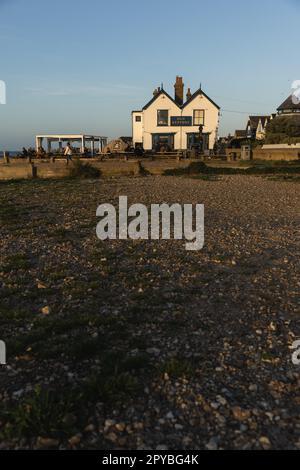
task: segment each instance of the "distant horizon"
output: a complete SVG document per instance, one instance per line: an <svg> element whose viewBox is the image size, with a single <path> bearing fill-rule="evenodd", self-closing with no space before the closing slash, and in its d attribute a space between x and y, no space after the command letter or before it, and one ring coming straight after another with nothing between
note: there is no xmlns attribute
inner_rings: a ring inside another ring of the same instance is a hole
<svg viewBox="0 0 300 470"><path fill-rule="evenodd" d="M103 4L93 0L86 0L83 14L81 0L52 0L51 9L60 12L59 17L49 14L47 2L12 0L0 0L2 27L0 37L2 48L0 79L7 84L7 105L0 105L0 150L34 146L34 135L46 133L85 133L106 135L109 139L131 134L131 111L143 107L150 99L154 90L163 82L165 90L172 96L176 75L184 76L185 92L189 86L194 92L201 83L204 92L221 107L219 136L233 135L236 129L244 129L249 115L272 114L291 93L292 82L300 78L296 46L299 42L299 0L278 0L275 5L271 0L253 0L251 7L236 0L223 1L215 0L208 4L204 1L188 0L184 5L178 0L159 2L155 0L149 5L133 0L126 4L118 0Z"/></svg>

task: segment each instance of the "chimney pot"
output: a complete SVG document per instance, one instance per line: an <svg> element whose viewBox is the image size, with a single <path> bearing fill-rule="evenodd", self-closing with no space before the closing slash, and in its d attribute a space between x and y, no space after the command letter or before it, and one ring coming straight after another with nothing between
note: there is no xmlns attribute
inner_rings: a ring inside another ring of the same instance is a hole
<svg viewBox="0 0 300 470"><path fill-rule="evenodd" d="M186 95L187 102L192 96L191 90L189 87Z"/></svg>

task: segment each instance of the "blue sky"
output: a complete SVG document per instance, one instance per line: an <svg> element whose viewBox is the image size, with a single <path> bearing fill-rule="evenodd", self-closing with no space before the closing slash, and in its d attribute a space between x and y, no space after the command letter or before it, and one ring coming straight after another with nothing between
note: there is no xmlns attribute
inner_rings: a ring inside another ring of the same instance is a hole
<svg viewBox="0 0 300 470"><path fill-rule="evenodd" d="M7 83L7 105L0 105L0 149L16 149L34 144L34 135L38 133L55 133L84 132L112 137L131 134L130 110L141 108L151 97L154 88L163 82L166 90L172 94L176 75L182 75L186 86L196 89L201 82L205 92L222 107L221 135L246 126L247 113L271 113L290 94L292 81L300 78L299 50L300 34L300 0L226 0L154 0L147 2L140 0L84 0L0 0L0 79Z"/></svg>

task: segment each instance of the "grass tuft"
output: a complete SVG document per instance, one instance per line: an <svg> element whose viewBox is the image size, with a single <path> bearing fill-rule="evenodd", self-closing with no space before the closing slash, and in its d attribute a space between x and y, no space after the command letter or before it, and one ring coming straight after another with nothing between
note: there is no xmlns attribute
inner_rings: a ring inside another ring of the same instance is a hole
<svg viewBox="0 0 300 470"><path fill-rule="evenodd" d="M25 436L28 438L37 436L46 437L62 437L66 435L70 435L75 431L72 426L64 418L67 414L73 412L76 401L73 396L47 390L43 390L38 385L32 395L19 404L5 409L0 412L0 418L6 423L2 432L3 438L20 438Z"/></svg>
<svg viewBox="0 0 300 470"><path fill-rule="evenodd" d="M184 359L178 358L173 358L168 360L164 363L165 364L159 366L159 371L164 374L167 373L169 376L174 378L189 377L194 374L195 370L195 368L193 364L189 361Z"/></svg>

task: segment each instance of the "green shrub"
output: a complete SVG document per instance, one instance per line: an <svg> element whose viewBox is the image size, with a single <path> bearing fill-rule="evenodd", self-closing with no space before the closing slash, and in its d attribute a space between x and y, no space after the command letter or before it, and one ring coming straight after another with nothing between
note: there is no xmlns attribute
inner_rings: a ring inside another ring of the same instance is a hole
<svg viewBox="0 0 300 470"><path fill-rule="evenodd" d="M300 142L300 116L278 116L270 122L267 127L266 137L265 144L272 144L285 143L292 144Z"/></svg>

